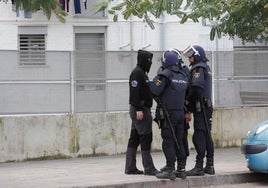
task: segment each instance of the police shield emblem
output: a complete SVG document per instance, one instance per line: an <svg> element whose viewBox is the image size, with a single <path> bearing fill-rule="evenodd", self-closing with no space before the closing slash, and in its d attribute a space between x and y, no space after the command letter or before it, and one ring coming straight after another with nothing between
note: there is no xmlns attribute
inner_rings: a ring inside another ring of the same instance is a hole
<svg viewBox="0 0 268 188"><path fill-rule="evenodd" d="M138 82L135 80L134 79L131 83L131 86L135 88L136 87L138 86Z"/></svg>

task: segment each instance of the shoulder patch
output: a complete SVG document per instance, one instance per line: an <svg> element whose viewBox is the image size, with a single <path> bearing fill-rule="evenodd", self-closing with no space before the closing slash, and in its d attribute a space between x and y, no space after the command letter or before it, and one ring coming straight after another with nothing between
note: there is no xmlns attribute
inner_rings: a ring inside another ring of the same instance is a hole
<svg viewBox="0 0 268 188"><path fill-rule="evenodd" d="M137 87L138 86L138 82L135 80L134 79L131 83L132 88L133 87Z"/></svg>
<svg viewBox="0 0 268 188"><path fill-rule="evenodd" d="M194 74L194 78L199 78L200 77L200 73L199 72L195 72Z"/></svg>
<svg viewBox="0 0 268 188"><path fill-rule="evenodd" d="M162 82L161 80L157 79L155 82L156 86L160 86Z"/></svg>

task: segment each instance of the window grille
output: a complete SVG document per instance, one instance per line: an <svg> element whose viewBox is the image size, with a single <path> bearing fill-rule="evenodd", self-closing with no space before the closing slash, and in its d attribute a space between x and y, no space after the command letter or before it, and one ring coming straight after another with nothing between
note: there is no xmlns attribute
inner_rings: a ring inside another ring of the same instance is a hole
<svg viewBox="0 0 268 188"><path fill-rule="evenodd" d="M45 65L46 63L45 41L45 35L41 34L36 34L32 35L22 34L23 35L19 35L19 59L20 65Z"/></svg>

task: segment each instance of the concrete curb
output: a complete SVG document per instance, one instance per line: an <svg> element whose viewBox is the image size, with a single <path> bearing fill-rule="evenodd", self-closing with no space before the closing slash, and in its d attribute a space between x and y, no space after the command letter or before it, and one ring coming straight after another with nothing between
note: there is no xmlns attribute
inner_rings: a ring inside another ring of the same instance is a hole
<svg viewBox="0 0 268 188"><path fill-rule="evenodd" d="M214 175L209 175L194 177L188 177L185 179L181 179L177 178L173 181L169 180L161 180L157 179L153 181L148 181L129 183L104 185L83 187L76 187L79 188L133 188L175 188L173 187L180 188L186 188L203 187L216 185L229 184L237 184L251 182L261 182L266 181L267 176L266 178L265 174L261 174L249 172L239 172L235 173L224 174Z"/></svg>

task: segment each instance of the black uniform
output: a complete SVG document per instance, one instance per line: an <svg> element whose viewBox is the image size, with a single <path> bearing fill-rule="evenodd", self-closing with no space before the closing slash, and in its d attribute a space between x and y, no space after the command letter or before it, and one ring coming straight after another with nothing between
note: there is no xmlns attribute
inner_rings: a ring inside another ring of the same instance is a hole
<svg viewBox="0 0 268 188"><path fill-rule="evenodd" d="M142 161L145 171L145 175L154 175L159 172L154 166L153 161L151 156L152 130L152 122L151 109L153 101L151 93L149 87L149 80L147 74L151 68L153 54L147 51L139 50L138 52L137 65L131 73L129 79L129 94L130 92L129 101L130 107L129 112L131 120L132 120L130 137L129 137L127 150L126 157L125 174L139 174L144 173L137 169L136 164L136 157L137 147L141 144ZM143 115L143 120L137 120L137 111L142 111Z"/></svg>
<svg viewBox="0 0 268 188"><path fill-rule="evenodd" d="M186 156L187 157L188 157L190 153L189 152L188 136L188 131L190 128L189 122L188 121L187 123L185 118L184 123L185 127L183 140L183 144ZM190 77L190 72L188 67L187 66L183 66L182 68L183 72L187 75L189 81ZM185 104L184 112L185 114L189 112L189 111L186 106ZM188 87L187 87L185 99L189 92L189 85L188 83Z"/></svg>
<svg viewBox="0 0 268 188"><path fill-rule="evenodd" d="M203 166L203 160L206 154L207 161L211 161L213 165L214 151L214 146L210 131L211 131L211 121L213 109L211 100L212 90L212 77L210 68L205 62L201 61L193 64L190 70L190 91L187 97L187 101L189 101L189 109L193 112L194 120L194 126L193 143L195 147L197 152L196 161L196 167L186 175L204 175ZM212 172L212 174L216 172Z"/></svg>
<svg viewBox="0 0 268 188"><path fill-rule="evenodd" d="M164 120L161 120L161 136L163 140L162 144L162 148L166 159L166 166L162 170L170 173L175 170L175 166L176 158L177 157L179 162L183 162L184 166L181 168L185 168L185 165L187 155L183 143L183 139L185 134L184 113L184 107L185 95L188 84L188 77L178 65L174 65L167 68L159 70L157 75L154 80L150 85L153 94L157 99L158 103L158 107L156 111L156 122L159 118ZM163 105L168 113L168 117L160 118L157 114ZM177 146L174 137L175 136L179 146ZM172 132L172 127L175 134L174 136ZM167 118L169 118L171 124L170 126L169 122ZM169 178L171 175L163 176Z"/></svg>

